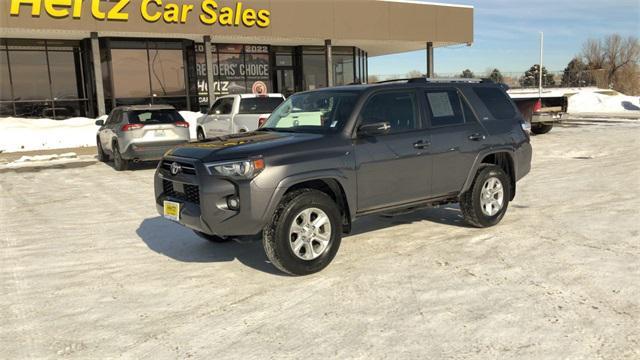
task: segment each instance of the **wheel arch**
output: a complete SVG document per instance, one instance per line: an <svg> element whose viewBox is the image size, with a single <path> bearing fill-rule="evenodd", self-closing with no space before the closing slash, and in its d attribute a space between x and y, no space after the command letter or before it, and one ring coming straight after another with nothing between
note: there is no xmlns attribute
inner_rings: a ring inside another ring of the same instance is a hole
<svg viewBox="0 0 640 360"><path fill-rule="evenodd" d="M505 148L503 149L496 149L482 153L477 156L473 166L469 174L462 190L459 194L462 194L469 190L478 171L483 165L495 165L503 169L509 177L511 181L511 189L510 200L514 200L516 193L516 185L517 164L515 161L515 152L511 149Z"/></svg>
<svg viewBox="0 0 640 360"><path fill-rule="evenodd" d="M355 200L350 197L354 195L347 192L348 187L346 178L342 175L338 173L330 171L313 175L302 175L289 177L281 181L276 190L270 202L268 216L272 216L275 209L285 195L290 192L300 189L305 188L315 189L324 193L331 197L336 203L340 209L343 220L343 231L346 233L350 232L352 220L355 214Z"/></svg>

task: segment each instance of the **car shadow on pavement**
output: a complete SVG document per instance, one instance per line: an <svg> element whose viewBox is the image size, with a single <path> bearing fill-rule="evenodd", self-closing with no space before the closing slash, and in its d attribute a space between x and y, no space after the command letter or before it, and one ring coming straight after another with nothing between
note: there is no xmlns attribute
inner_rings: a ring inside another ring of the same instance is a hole
<svg viewBox="0 0 640 360"><path fill-rule="evenodd" d="M257 270L276 275L286 276L270 264L264 252L261 242L252 240L232 241L225 243L211 243L201 238L189 229L160 217L144 219L136 231L137 235L144 241L151 250L181 262L200 263L230 262L237 260L243 264Z"/></svg>

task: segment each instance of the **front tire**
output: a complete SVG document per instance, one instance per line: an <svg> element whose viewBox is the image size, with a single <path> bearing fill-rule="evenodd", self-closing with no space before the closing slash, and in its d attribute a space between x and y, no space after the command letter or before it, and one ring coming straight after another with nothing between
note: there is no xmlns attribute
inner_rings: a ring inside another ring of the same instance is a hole
<svg viewBox="0 0 640 360"><path fill-rule="evenodd" d="M531 132L537 135L542 135L550 132L552 129L554 125L553 123L533 123L531 127Z"/></svg>
<svg viewBox="0 0 640 360"><path fill-rule="evenodd" d="M205 141L206 139L205 133L204 133L203 129L199 127L197 130L197 140L200 141Z"/></svg>
<svg viewBox="0 0 640 360"><path fill-rule="evenodd" d="M221 237L213 235L211 235L198 231L194 230L194 233L200 237L201 238L213 243L223 243L231 241L231 238L225 237Z"/></svg>
<svg viewBox="0 0 640 360"><path fill-rule="evenodd" d="M509 177L502 168L494 165L489 165L479 169L471 188L460 197L460 207L466 222L474 227L483 228L494 226L500 222L506 213L511 196L511 182Z"/></svg>
<svg viewBox="0 0 640 360"><path fill-rule="evenodd" d="M113 153L114 167L116 171L123 171L127 170L128 166L128 161L123 158L119 148L118 142L114 142L112 147L113 149Z"/></svg>
<svg viewBox="0 0 640 360"><path fill-rule="evenodd" d="M263 245L267 256L274 266L283 272L291 275L302 276L319 272L328 266L334 258L340 246L342 234L341 212L336 203L325 193L311 189L302 189L287 193L276 210L271 223L263 230Z"/></svg>
<svg viewBox="0 0 640 360"><path fill-rule="evenodd" d="M102 147L100 139L98 137L97 142L97 160L100 162L106 162L109 160L108 156L104 151L103 147Z"/></svg>

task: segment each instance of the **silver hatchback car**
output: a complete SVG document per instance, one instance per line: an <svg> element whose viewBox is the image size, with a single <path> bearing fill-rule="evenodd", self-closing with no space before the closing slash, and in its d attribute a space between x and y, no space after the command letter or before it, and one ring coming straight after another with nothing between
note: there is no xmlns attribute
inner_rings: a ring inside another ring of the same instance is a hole
<svg viewBox="0 0 640 360"><path fill-rule="evenodd" d="M127 106L114 108L106 121L100 120L96 121L96 125L100 126L97 136L97 144L98 160L105 162L112 158L114 162L114 168L118 171L126 170L130 161L145 161L160 160L166 151L178 145L186 143L190 140L189 125L174 107L166 105L141 105L139 106Z"/></svg>

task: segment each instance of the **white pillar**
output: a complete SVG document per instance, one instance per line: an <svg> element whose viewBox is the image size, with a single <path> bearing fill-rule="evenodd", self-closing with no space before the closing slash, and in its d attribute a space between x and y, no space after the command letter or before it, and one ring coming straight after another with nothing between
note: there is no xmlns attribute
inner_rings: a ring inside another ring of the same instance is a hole
<svg viewBox="0 0 640 360"><path fill-rule="evenodd" d="M325 40L325 55L326 59L327 77L327 86L329 87L334 87L333 68L332 43L331 40Z"/></svg>

